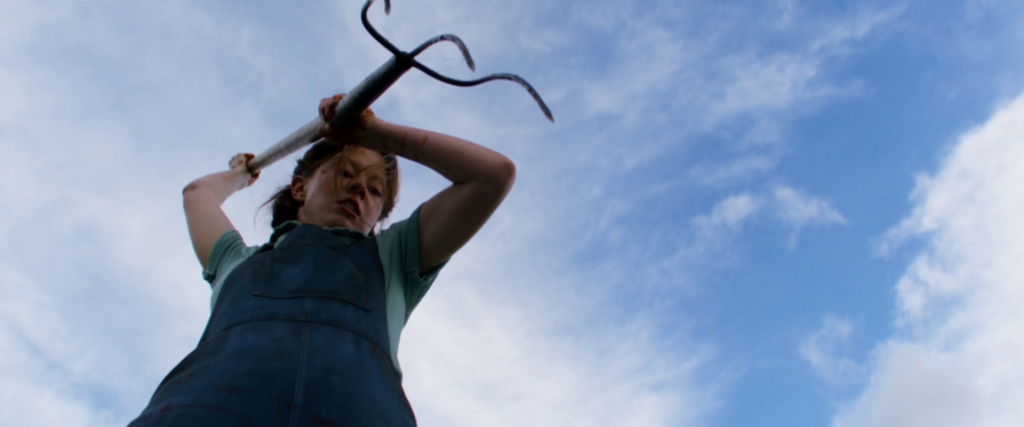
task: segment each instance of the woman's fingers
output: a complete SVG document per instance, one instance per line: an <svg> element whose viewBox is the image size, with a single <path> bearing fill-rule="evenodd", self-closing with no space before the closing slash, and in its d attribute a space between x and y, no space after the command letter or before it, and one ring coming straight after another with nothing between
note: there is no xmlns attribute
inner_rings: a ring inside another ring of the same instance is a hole
<svg viewBox="0 0 1024 427"><path fill-rule="evenodd" d="M229 170L236 170L240 172L248 172L248 163L256 156L251 153L237 153L229 162ZM259 176L259 172L254 174L250 173L251 176L249 181L249 185L255 182Z"/></svg>
<svg viewBox="0 0 1024 427"><path fill-rule="evenodd" d="M374 113L368 108L362 111L357 118L351 121L339 122L333 122L334 114L335 109L340 101L345 98L346 94L338 94L328 98L323 98L320 102L318 110L322 123L318 127L318 133L324 138L330 141L343 144L358 144L362 133L369 122L376 119Z"/></svg>
<svg viewBox="0 0 1024 427"><path fill-rule="evenodd" d="M329 98L323 98L320 102L318 109L318 114L320 118L323 122L327 122L329 119L326 114L326 107L329 101Z"/></svg>
<svg viewBox="0 0 1024 427"><path fill-rule="evenodd" d="M322 99L319 106L319 112L322 123L318 127L318 132L323 138L337 143L348 144L354 143L352 136L353 132L352 126L335 124L331 122L334 111L337 105L345 96L345 94L339 94L331 97Z"/></svg>
<svg viewBox="0 0 1024 427"><path fill-rule="evenodd" d="M229 169L233 169L237 168L240 164L244 164L245 158L244 153L240 153L235 155L229 160Z"/></svg>
<svg viewBox="0 0 1024 427"><path fill-rule="evenodd" d="M322 99L319 106L319 114L322 121L329 122L333 117L334 111L337 105L345 96L345 94L338 94L328 98Z"/></svg>
<svg viewBox="0 0 1024 427"><path fill-rule="evenodd" d="M249 162L255 158L255 154L249 153L243 153L242 165L245 167L246 171L250 170L249 166ZM253 183L257 180L261 172L257 171L256 173L251 173L252 177L249 184L251 185Z"/></svg>

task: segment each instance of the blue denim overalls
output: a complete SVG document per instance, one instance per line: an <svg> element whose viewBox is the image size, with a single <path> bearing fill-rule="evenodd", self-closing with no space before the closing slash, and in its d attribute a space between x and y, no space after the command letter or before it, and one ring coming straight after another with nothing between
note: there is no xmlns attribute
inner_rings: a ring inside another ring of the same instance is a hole
<svg viewBox="0 0 1024 427"><path fill-rule="evenodd" d="M391 360L387 328L383 271L374 237L347 244L323 228L303 224L292 230L276 249L268 245L230 272L197 348L175 367L161 383L146 409L130 426L415 426L415 419Z"/></svg>

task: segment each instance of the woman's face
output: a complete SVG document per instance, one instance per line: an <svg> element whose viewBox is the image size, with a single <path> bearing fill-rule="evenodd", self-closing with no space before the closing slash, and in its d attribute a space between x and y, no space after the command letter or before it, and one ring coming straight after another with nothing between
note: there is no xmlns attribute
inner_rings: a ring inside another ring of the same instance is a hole
<svg viewBox="0 0 1024 427"><path fill-rule="evenodd" d="M378 220L385 200L386 182L383 157L377 152L360 147L356 147L348 162L340 165L334 160L325 162L310 178L294 176L291 187L293 197L303 205L299 209L297 217L299 222L325 227L344 227L368 234Z"/></svg>

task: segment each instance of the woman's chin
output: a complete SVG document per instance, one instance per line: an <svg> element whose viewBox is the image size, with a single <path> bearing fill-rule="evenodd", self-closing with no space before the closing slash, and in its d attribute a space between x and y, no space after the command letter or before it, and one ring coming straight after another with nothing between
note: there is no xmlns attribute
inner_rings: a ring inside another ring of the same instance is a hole
<svg viewBox="0 0 1024 427"><path fill-rule="evenodd" d="M328 219L326 222L327 224L321 226L327 228L345 228L366 234L369 231L363 229L362 223L344 216L340 216Z"/></svg>
<svg viewBox="0 0 1024 427"><path fill-rule="evenodd" d="M299 222L317 226L324 228L345 228L367 234L371 231L360 221L349 216L344 213L333 213L333 214L316 218L299 218Z"/></svg>

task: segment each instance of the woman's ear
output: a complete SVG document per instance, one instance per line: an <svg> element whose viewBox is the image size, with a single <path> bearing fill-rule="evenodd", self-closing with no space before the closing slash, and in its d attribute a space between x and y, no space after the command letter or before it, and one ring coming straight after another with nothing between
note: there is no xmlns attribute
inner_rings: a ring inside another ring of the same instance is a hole
<svg viewBox="0 0 1024 427"><path fill-rule="evenodd" d="M306 182L305 178L300 175L294 175L290 187L292 198L301 203L304 203L307 195Z"/></svg>

